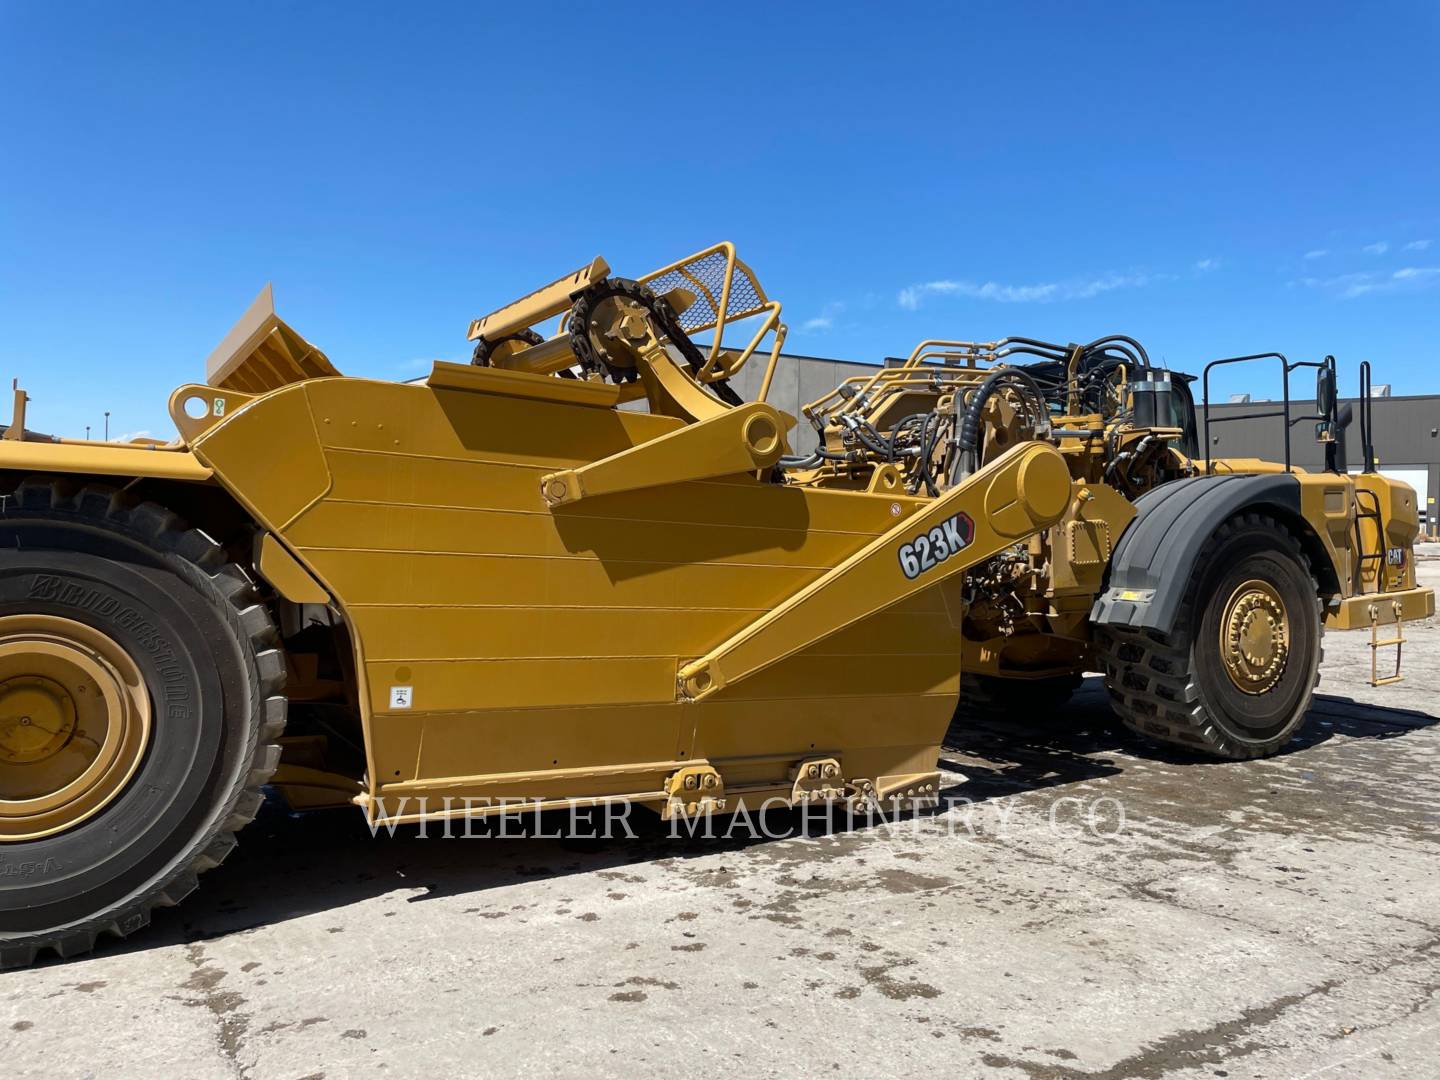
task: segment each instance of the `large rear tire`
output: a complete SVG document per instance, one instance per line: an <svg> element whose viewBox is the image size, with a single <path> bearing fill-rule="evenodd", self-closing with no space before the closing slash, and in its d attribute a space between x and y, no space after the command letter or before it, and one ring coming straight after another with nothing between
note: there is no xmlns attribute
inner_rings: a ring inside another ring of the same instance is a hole
<svg viewBox="0 0 1440 1080"><path fill-rule="evenodd" d="M153 503L132 503L113 490L31 481L0 497L0 898L0 967L25 966L48 948L66 957L92 949L101 934L123 937L148 924L152 908L177 904L193 889L198 874L220 863L235 846L234 833L255 817L279 757L278 737L284 725L283 664L274 624L250 582L211 539Z"/></svg>
<svg viewBox="0 0 1440 1080"><path fill-rule="evenodd" d="M1310 565L1294 536L1266 514L1248 512L1229 519L1210 539L1199 555L1172 633L1109 626L1097 627L1096 637L1113 708L1125 725L1147 739L1223 759L1241 760L1273 755L1288 743L1305 723L1322 661L1321 603Z"/></svg>

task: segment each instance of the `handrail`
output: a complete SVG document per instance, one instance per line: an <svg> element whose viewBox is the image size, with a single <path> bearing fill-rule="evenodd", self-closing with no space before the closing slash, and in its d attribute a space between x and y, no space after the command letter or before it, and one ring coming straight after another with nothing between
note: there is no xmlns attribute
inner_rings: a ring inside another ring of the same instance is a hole
<svg viewBox="0 0 1440 1080"><path fill-rule="evenodd" d="M1360 416L1363 458L1362 473L1373 473L1375 469L1374 451L1372 439L1373 429L1371 375L1371 367L1369 361L1362 361L1360 365Z"/></svg>
<svg viewBox="0 0 1440 1080"><path fill-rule="evenodd" d="M1211 474L1209 376L1213 367L1258 360L1275 359L1280 362L1282 370L1282 409L1234 416L1216 417L1215 423L1275 417L1284 418L1284 466L1287 473L1292 471L1290 431L1294 424L1307 420L1324 421L1330 418L1319 414L1308 414L1290 417L1289 374L1300 367L1324 368L1325 362L1291 361L1277 351L1215 360L1206 365L1202 373L1202 409L1205 449L1205 475Z"/></svg>
<svg viewBox="0 0 1440 1080"><path fill-rule="evenodd" d="M785 340L788 335L788 325L779 322L774 336L769 360L755 401L765 402L767 398L778 364Z"/></svg>
<svg viewBox="0 0 1440 1080"><path fill-rule="evenodd" d="M948 348L961 350L959 356L970 361L966 366L973 366L975 361L993 350L995 343L976 342L947 339L925 339L915 346L901 367L912 368L924 363L929 355L925 350L935 348Z"/></svg>

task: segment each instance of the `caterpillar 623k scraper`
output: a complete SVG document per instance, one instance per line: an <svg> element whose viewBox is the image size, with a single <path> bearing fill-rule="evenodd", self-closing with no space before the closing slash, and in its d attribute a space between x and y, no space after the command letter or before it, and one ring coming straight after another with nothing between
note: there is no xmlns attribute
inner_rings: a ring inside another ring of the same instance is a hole
<svg viewBox="0 0 1440 1080"><path fill-rule="evenodd" d="M666 816L728 812L770 801L850 804L935 799L938 745L957 707L1055 708L1087 667L1103 668L1120 718L1145 736L1229 759L1274 752L1303 724L1319 665L1322 627L1395 627L1433 612L1433 594L1417 588L1410 554L1418 523L1414 491L1373 471L1346 475L1332 361L1274 364L1319 371L1315 414L1276 421L1312 420L1330 449L1328 470L1202 457L1187 378L1155 368L1128 337L1060 346L1019 338L989 343L926 341L904 363L846 383L802 410L819 435L815 452L791 453L792 418L765 401L784 335L779 308L725 243L632 281L614 276L601 259L471 324L473 364L439 363L416 385L348 377L275 315L266 291L210 358L205 382L182 385L169 400L178 439L122 445L38 438L26 431L22 391L0 454L0 958L15 966L50 948L66 956L139 929L227 856L270 785L295 809L355 804L373 821L481 815L507 808L640 805ZM758 353L769 365L753 401L742 400L729 381Z"/></svg>

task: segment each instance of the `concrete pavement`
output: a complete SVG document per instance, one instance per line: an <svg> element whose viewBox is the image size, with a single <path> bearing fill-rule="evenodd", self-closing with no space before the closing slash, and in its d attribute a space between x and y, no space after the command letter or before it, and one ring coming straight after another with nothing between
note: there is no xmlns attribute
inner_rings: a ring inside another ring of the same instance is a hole
<svg viewBox="0 0 1440 1080"><path fill-rule="evenodd" d="M586 1075L938 1075L1055 1078L1434 1076L1440 1036L1440 724L1440 626L1414 626L1402 685L1370 690L1366 634L1330 634L1314 723L1283 756L1250 764L1194 763L1147 747L1110 726L1099 680L1091 679L1066 714L1044 730L997 726L953 731L943 758L952 810L895 825L770 841L646 839L612 843L371 837L355 813L265 817L243 835L240 850L178 910L157 913L152 930L86 958L0 975L0 1059L5 1077L353 1077Z"/></svg>

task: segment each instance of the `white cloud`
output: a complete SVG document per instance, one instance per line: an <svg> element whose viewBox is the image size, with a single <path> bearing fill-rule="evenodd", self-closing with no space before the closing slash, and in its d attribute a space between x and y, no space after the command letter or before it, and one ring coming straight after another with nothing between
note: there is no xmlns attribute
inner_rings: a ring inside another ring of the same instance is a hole
<svg viewBox="0 0 1440 1080"><path fill-rule="evenodd" d="M1440 267L1405 267L1388 274L1369 272L1351 273L1328 278L1305 277L1299 282L1304 286L1333 294L1341 299L1353 299L1363 296L1378 293L1421 290L1440 283Z"/></svg>
<svg viewBox="0 0 1440 1080"><path fill-rule="evenodd" d="M917 310L926 297L937 295L955 295L1004 303L1045 303L1059 301L1085 299L1118 289L1144 286L1151 279L1145 274L1120 275L1112 273L1089 279L1019 285L991 282L977 283L960 280L939 280L917 284L901 289L897 297L898 305L907 310Z"/></svg>
<svg viewBox="0 0 1440 1080"><path fill-rule="evenodd" d="M912 311L918 309L921 293L924 288L923 286L912 286L901 289L897 297L897 301L900 307Z"/></svg>
<svg viewBox="0 0 1440 1080"><path fill-rule="evenodd" d="M1389 251L1390 246L1388 242L1382 241L1363 246L1362 250L1365 254L1382 255Z"/></svg>
<svg viewBox="0 0 1440 1080"><path fill-rule="evenodd" d="M1346 299L1352 298L1373 290L1373 286L1379 276L1372 273L1350 273L1327 278L1305 277L1299 283L1309 288L1331 293Z"/></svg>
<svg viewBox="0 0 1440 1080"><path fill-rule="evenodd" d="M114 437L110 441L116 443L127 443L140 438L152 438L151 430L146 429L125 433Z"/></svg>
<svg viewBox="0 0 1440 1080"><path fill-rule="evenodd" d="M1329 254L1327 249L1315 249L1305 253L1304 259L1309 260L1319 259L1324 257Z"/></svg>
<svg viewBox="0 0 1440 1080"><path fill-rule="evenodd" d="M843 301L834 300L824 304L819 314L804 321L801 325L801 331L820 332L829 330L834 327L836 318L846 309Z"/></svg>
<svg viewBox="0 0 1440 1080"><path fill-rule="evenodd" d="M1200 273L1205 273L1216 270L1221 266L1220 260L1216 258L1207 258L1196 261L1193 268Z"/></svg>
<svg viewBox="0 0 1440 1080"><path fill-rule="evenodd" d="M1407 243L1404 247L1404 251L1424 251L1430 248L1432 241L1428 239L1422 239Z"/></svg>

